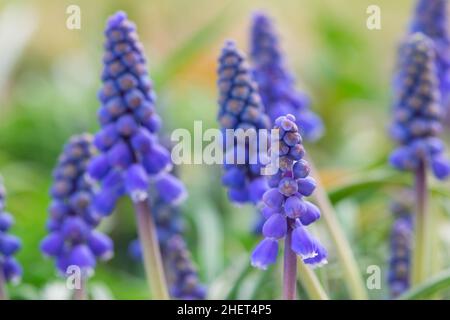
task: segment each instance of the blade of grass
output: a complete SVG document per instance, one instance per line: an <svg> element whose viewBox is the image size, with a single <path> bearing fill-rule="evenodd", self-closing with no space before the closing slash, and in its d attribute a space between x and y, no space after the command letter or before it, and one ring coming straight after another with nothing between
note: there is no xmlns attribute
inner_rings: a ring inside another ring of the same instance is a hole
<svg viewBox="0 0 450 320"><path fill-rule="evenodd" d="M397 298L403 300L425 299L425 298L429 297L438 292L445 289L450 288L450 269L442 272L435 276L428 279L428 280L417 286L412 288Z"/></svg>

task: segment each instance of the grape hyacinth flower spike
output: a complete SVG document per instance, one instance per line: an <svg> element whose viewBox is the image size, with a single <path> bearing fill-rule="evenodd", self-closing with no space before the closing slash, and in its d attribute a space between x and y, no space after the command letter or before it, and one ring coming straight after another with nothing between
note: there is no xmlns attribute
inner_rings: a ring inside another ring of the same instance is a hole
<svg viewBox="0 0 450 320"><path fill-rule="evenodd" d="M157 299L168 299L168 295L155 226L147 199L151 179L154 183L154 186L166 202L175 203L180 202L186 195L184 187L180 181L168 173L172 166L170 154L158 141L156 134L161 125L161 120L154 110L155 96L147 70L143 47L138 38L135 24L128 20L125 12L118 12L108 19L105 34L106 38L104 60L104 67L102 76L103 86L99 93L100 107L98 114L101 129L95 136L94 142L101 154L91 162L89 173L92 178L101 182L101 189L94 202L95 210L104 215L109 215L115 207L117 200L127 194L133 201L136 213L138 231L143 250L145 268L149 285L152 290L152 296Z"/></svg>
<svg viewBox="0 0 450 320"><path fill-rule="evenodd" d="M430 218L427 209L427 169L431 170L436 178L442 180L446 179L450 173L450 162L444 154L444 142L438 137L442 130L443 112L442 103L436 66L436 56L433 43L428 37L420 33L416 33L409 36L401 47L399 53L399 60L397 73L395 79L395 97L393 109L393 123L391 129L391 135L400 145L391 153L390 162L394 167L400 170L413 172L415 174L416 204L415 235L414 255L412 269L412 278L413 284L419 283L427 277L428 231Z"/></svg>
<svg viewBox="0 0 450 320"><path fill-rule="evenodd" d="M254 14L251 27L250 52L251 61L255 79L259 87L260 94L267 113L270 117L272 122L280 116L284 116L288 114L292 114L297 118L296 122L303 137L307 140L314 141L321 137L324 130L322 121L319 116L310 110L310 102L306 95L299 91L295 87L295 80L292 74L290 74L284 60L284 57L279 45L279 40L272 22L265 14L259 12Z"/></svg>
<svg viewBox="0 0 450 320"><path fill-rule="evenodd" d="M149 199L153 215L157 229L158 239L161 250L163 264L166 271L167 282L169 287L169 293L172 298L184 300L204 300L206 297L206 287L200 283L197 271L192 261L190 253L186 245L183 235L184 227L180 209L175 205L165 202L158 193ZM132 258L142 262L142 249L139 240L135 240L129 244L129 252Z"/></svg>
<svg viewBox="0 0 450 320"><path fill-rule="evenodd" d="M305 152L302 142L302 138L296 124L296 118L289 114L275 120L274 130L278 130L278 140L276 144L271 144L270 153L275 152L279 158L279 167L278 172L269 178L270 188L263 196L264 207L262 211L266 219L263 228L264 239L259 243L252 253L251 262L253 266L263 269L276 262L278 251L278 241L284 238L285 242L284 255L284 299L295 299L296 285L297 255L307 264L313 266L320 266L327 263L327 252L317 239L308 232L306 227L320 218L320 210L312 203L306 200L305 197L311 196L315 188L315 180L309 176L310 169L307 161L303 159Z"/></svg>
<svg viewBox="0 0 450 320"><path fill-rule="evenodd" d="M0 179L0 300L4 300L7 299L6 286L6 282L18 283L22 275L22 268L13 256L21 247L21 242L19 238L8 233L14 222L13 216L5 211L6 203L6 192L1 176Z"/></svg>
<svg viewBox="0 0 450 320"><path fill-rule="evenodd" d="M53 172L54 181L50 192L52 200L49 210L49 216L47 224L48 234L41 243L41 249L44 255L54 258L57 270L63 276L70 274L78 268L82 277L81 282L81 287L74 292L74 299L86 299L86 281L93 273L97 260L109 260L113 254L113 243L109 237L95 229L100 222L101 218L92 208L95 184L88 177L86 171L89 162L95 154L95 149L92 143L93 137L88 134L83 134L72 137L64 147L63 151Z"/></svg>
<svg viewBox="0 0 450 320"><path fill-rule="evenodd" d="M325 130L321 118L311 110L310 101L307 95L296 88L296 82L286 63L284 54L280 46L280 41L273 22L264 12L256 12L252 19L250 37L250 54L254 77L259 86L260 93L267 112L273 122L277 117L292 114L296 117L296 123L302 136L306 141L313 142L318 140L323 134ZM352 299L367 299L366 287L350 245L340 225L326 191L320 180L317 180L317 188L315 196L317 203L323 212L324 222L332 240L335 244L337 257L343 269L343 277ZM319 178L312 159L308 159L312 172Z"/></svg>
<svg viewBox="0 0 450 320"><path fill-rule="evenodd" d="M390 255L389 264L388 281L391 297L396 298L404 292L409 289L410 285L411 253L413 229L412 212L413 196L412 192L402 192L400 197L394 201L391 206L391 211L394 216L394 222L391 229L390 242Z"/></svg>
<svg viewBox="0 0 450 320"><path fill-rule="evenodd" d="M430 38L433 42L436 54L436 61L437 73L439 81L439 87L442 99L442 106L446 115L445 119L448 125L450 122L450 45L448 11L448 0L418 0L410 27L410 34L420 32Z"/></svg>
<svg viewBox="0 0 450 320"><path fill-rule="evenodd" d="M224 157L226 161L224 168L225 172L222 179L223 184L228 188L228 196L233 203L248 203L259 204L262 195L267 189L267 182L261 175L260 171L266 155L261 147L266 141L260 140L267 138L262 135L262 139L258 134L260 129L270 129L270 120L264 111L263 105L259 95L256 83L252 79L249 67L246 62L245 57L236 47L233 41L227 41L221 52L218 69L219 107L218 120L224 134ZM238 129L241 129L242 133L253 133L258 141L253 141L254 145L235 137L234 132L239 133ZM233 132L230 140L227 132ZM243 161L238 160L245 154ZM229 161L230 156L234 161Z"/></svg>

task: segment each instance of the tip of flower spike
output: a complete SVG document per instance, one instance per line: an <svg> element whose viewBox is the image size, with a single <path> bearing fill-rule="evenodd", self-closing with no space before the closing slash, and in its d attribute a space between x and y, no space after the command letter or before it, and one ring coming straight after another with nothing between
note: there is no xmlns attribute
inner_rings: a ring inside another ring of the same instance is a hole
<svg viewBox="0 0 450 320"><path fill-rule="evenodd" d="M232 53L233 54L237 54L240 56L244 56L244 54L238 49L235 41L230 39L229 39L225 41L222 50L222 56L228 54Z"/></svg>
<svg viewBox="0 0 450 320"><path fill-rule="evenodd" d="M268 21L269 19L267 14L264 10L260 9L252 12L252 18L254 22L259 22Z"/></svg>
<svg viewBox="0 0 450 320"><path fill-rule="evenodd" d="M434 53L433 47L434 47L432 40L427 36L421 32L417 32L412 34L407 37L406 38L403 45L404 50L407 50L408 52L415 53L423 53L433 55Z"/></svg>
<svg viewBox="0 0 450 320"><path fill-rule="evenodd" d="M127 19L127 14L123 11L119 11L117 12L108 18L107 25L109 28L113 28L119 26L123 21Z"/></svg>

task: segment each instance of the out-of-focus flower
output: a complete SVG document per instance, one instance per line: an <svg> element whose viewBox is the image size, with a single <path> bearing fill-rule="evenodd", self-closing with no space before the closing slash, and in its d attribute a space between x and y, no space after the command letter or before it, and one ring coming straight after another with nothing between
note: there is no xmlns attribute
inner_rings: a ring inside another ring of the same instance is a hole
<svg viewBox="0 0 450 320"><path fill-rule="evenodd" d="M14 223L13 216L5 211L6 203L6 191L1 176L0 178L0 270L3 274L2 278L6 281L16 283L20 281L22 274L22 269L20 265L14 257L14 255L21 247L21 243L20 239L14 236L9 233L10 229ZM0 285L4 285L1 282Z"/></svg>
<svg viewBox="0 0 450 320"><path fill-rule="evenodd" d="M295 79L286 66L282 51L279 44L279 40L272 22L263 12L254 13L251 29L251 42L250 40L251 52L250 56L254 73L254 77L259 86L259 91L264 105L268 114L273 121L280 116L284 116L288 114L292 114L297 118L296 122L303 137L308 140L316 140L322 136L324 128L320 117L310 110L310 102L306 95L302 93L295 88Z"/></svg>
<svg viewBox="0 0 450 320"><path fill-rule="evenodd" d="M219 107L218 120L224 134L224 159L233 158L233 163L224 164L224 172L222 182L228 189L228 194L231 201L237 203L243 203L250 202L255 204L259 202L263 193L267 190L267 182L260 174L263 160L266 154L260 147L260 137L257 130L270 128L270 120L266 114L258 92L257 86L252 77L244 56L236 47L234 42L228 41L223 48L220 56L218 69ZM226 129L241 129L250 136L252 132L256 138L251 146L247 141L241 141L233 135L232 140L227 138ZM246 156L241 163L237 162L242 155Z"/></svg>
<svg viewBox="0 0 450 320"><path fill-rule="evenodd" d="M152 212L157 228L157 233L169 288L170 294L173 298L187 300L197 299L201 300L206 298L206 289L200 282L196 269L193 264L187 247L182 236L184 229L179 208L165 202L157 195L155 199L151 199ZM139 240L136 239L129 244L129 252L132 257L137 260L142 260L142 254Z"/></svg>
<svg viewBox="0 0 450 320"><path fill-rule="evenodd" d="M436 57L432 40L420 33L416 33L408 37L400 49L398 69L395 79L395 99L393 109L393 123L391 127L391 135L400 144L390 155L390 163L399 170L415 171L423 161L430 168L438 179L445 179L450 173L450 163L444 155L444 143L438 138L442 130L443 113L441 95L439 89L435 59Z"/></svg>
<svg viewBox="0 0 450 320"><path fill-rule="evenodd" d="M410 193L401 193L405 196L401 198L400 197L392 203L391 210L394 215L395 220L391 230L390 243L390 254L389 265L388 282L392 298L395 298L410 288L411 261L411 251L413 231L412 210L413 199Z"/></svg>
<svg viewBox="0 0 450 320"><path fill-rule="evenodd" d="M269 178L270 189L264 193L262 213L266 220L263 226L262 231L264 238L254 250L251 259L252 265L265 270L268 265L275 263L278 251L278 240L283 239L288 233L292 233L291 249L307 264L315 266L320 266L327 263L327 253L324 247L307 231L306 227L321 217L319 207L304 199L312 194L315 188L315 180L309 176L309 164L303 159L305 152L302 143L302 139L296 124L296 119L293 115L289 114L275 120L274 130L278 130L279 146L278 151L271 148L270 152L275 152L279 158L280 167L277 173Z"/></svg>
<svg viewBox="0 0 450 320"><path fill-rule="evenodd" d="M88 134L73 136L64 147L63 151L53 172L54 181L50 191L52 202L49 208L49 218L47 224L48 234L41 243L41 249L44 254L54 258L58 270L62 275L66 274L68 266L78 266L84 275L88 276L93 273L97 259L107 260L113 256L113 242L109 237L100 232L95 230L100 221L101 217L92 207L94 188L93 181L89 179L86 173L86 169L95 152L92 142L92 137Z"/></svg>
<svg viewBox="0 0 450 320"><path fill-rule="evenodd" d="M444 110L449 114L450 102L449 100L450 96L450 42L448 26L447 9L448 0L419 0L416 6L414 15L411 23L410 30L411 33L421 32L427 36L433 41L436 52L436 63L439 82L439 86L441 93Z"/></svg>
<svg viewBox="0 0 450 320"><path fill-rule="evenodd" d="M98 95L101 105L97 115L102 128L95 136L94 141L95 146L100 150L100 154L92 161L89 167L89 174L92 178L101 182L101 188L95 198L94 207L99 214L108 215L112 212L119 197L127 194L136 202L147 200L150 181L155 181L154 186L167 202L174 203L181 201L187 194L182 183L168 173L173 168L169 152L158 141L156 134L161 125L161 121L154 108L155 95L148 73L142 45L139 41L134 23L128 20L125 12L118 12L109 18L105 32L106 40L105 44L104 67L102 76L103 86Z"/></svg>

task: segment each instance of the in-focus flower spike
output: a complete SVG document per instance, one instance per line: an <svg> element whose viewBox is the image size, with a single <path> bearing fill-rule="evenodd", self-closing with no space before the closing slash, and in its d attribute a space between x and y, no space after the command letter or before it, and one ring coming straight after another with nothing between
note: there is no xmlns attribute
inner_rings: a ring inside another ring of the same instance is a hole
<svg viewBox="0 0 450 320"><path fill-rule="evenodd" d="M189 252L182 236L184 229L180 209L172 204L167 204L161 197L161 195L155 195L155 199L150 200L152 207L152 213L154 217L162 256L171 297L176 299L187 300L202 300L206 298L206 290L205 286L201 284L196 270L192 262ZM142 261L142 251L138 238L130 243L129 248L129 252L132 258Z"/></svg>
<svg viewBox="0 0 450 320"><path fill-rule="evenodd" d="M267 190L267 181L259 175L265 154L262 150L258 150L260 145L258 129L270 129L270 120L266 114L255 83L252 79L249 68L242 53L236 47L233 41L227 41L224 46L220 55L218 71L219 105L218 120L225 136L224 143L224 155L225 159L234 158L233 164L228 164L224 166L225 171L222 182L228 189L228 194L231 201L237 203L252 203L257 204L261 199L262 194ZM248 143L240 141L233 135L231 140L226 138L226 129L242 129L247 133L253 131L257 139L256 148L250 148ZM243 154L247 157L239 164L239 159Z"/></svg>
<svg viewBox="0 0 450 320"><path fill-rule="evenodd" d="M80 134L72 137L64 147L63 151L53 172L54 181L50 191L52 200L49 210L49 218L47 224L48 234L41 243L41 249L44 255L54 258L57 269L61 275L65 277L68 266L78 266L85 278L92 275L96 264L96 260L109 260L113 254L113 242L109 237L95 230L101 220L101 216L97 214L93 208L93 201L95 185L85 172L89 162L95 155L95 149L93 145L93 137L88 134Z"/></svg>
<svg viewBox="0 0 450 320"><path fill-rule="evenodd" d="M254 68L254 77L259 87L260 94L267 112L272 121L283 115L292 114L297 118L296 122L300 129L302 136L306 139L312 141L316 140L322 136L324 128L320 117L310 110L310 102L306 95L302 93L295 88L295 79L288 70L279 44L279 40L272 22L263 12L256 12L253 17L251 29L251 35L250 46L252 67Z"/></svg>
<svg viewBox="0 0 450 320"><path fill-rule="evenodd" d="M284 250L291 250L303 259L304 263L314 266L320 266L327 263L327 253L324 247L306 230L306 226L320 218L320 210L314 205L304 199L313 193L315 186L314 180L309 176L309 169L307 161L303 159L304 151L299 153L292 150L303 150L301 138L296 139L296 143L288 144L286 140L290 141L290 137L299 135L295 117L290 114L275 119L274 130L279 130L278 140L279 146L278 150L270 150L279 156L280 167L277 173L270 178L272 188L265 192L262 199L264 204L262 211L265 221L262 230L264 238L253 251L251 262L253 266L264 269L269 265L276 262L279 240L289 236L290 241L289 247ZM272 181L273 177L277 177L278 185ZM280 155L279 150L288 149Z"/></svg>
<svg viewBox="0 0 450 320"><path fill-rule="evenodd" d="M6 191L1 176L0 179L0 300L6 299L5 282L9 282L16 283L20 281L22 274L22 269L20 265L14 257L14 256L21 247L21 242L19 238L10 234L9 232L14 223L13 216L5 211L6 203Z"/></svg>
<svg viewBox="0 0 450 320"><path fill-rule="evenodd" d="M411 266L411 255L413 231L413 215L412 215L414 199L413 198L414 194L411 192L401 192L402 197L398 197L391 205L391 210L394 216L394 222L391 230L390 241L390 252L388 280L391 296L393 298L397 297L410 288Z"/></svg>
<svg viewBox="0 0 450 320"><path fill-rule="evenodd" d="M439 179L446 179L450 173L450 162L444 155L444 144L439 138L442 128L443 115L441 95L439 90L433 43L429 38L419 32L409 36L400 49L398 69L395 80L395 97L393 109L393 123L391 127L391 135L399 143L399 147L393 151L390 157L390 163L396 168L400 170L416 171L422 162L431 169L435 177Z"/></svg>
<svg viewBox="0 0 450 320"><path fill-rule="evenodd" d="M155 299L169 299L160 250L156 238L153 219L148 202L149 190L154 189L164 195L164 200L170 203L177 203L186 197L186 191L182 183L167 173L173 168L169 151L158 142L157 133L161 126L161 118L156 114L154 104L156 99L152 83L148 74L143 48L138 37L135 24L129 20L124 12L119 11L108 19L105 32L105 43L104 66L102 76L103 85L98 95L101 106L97 116L102 129L95 135L95 144L101 152L100 159L92 162L89 171L91 177L101 182L101 188L94 202L95 208L100 215L108 215L112 213L119 198L127 194L132 199L135 209L139 236L143 247L144 265L149 286Z"/></svg>
<svg viewBox="0 0 450 320"><path fill-rule="evenodd" d="M447 0L418 0L410 27L410 32L413 33L419 32L424 34L430 38L433 42L436 50L436 61L438 76L440 84L439 87L441 92L444 110L450 114L450 47L449 26Z"/></svg>

